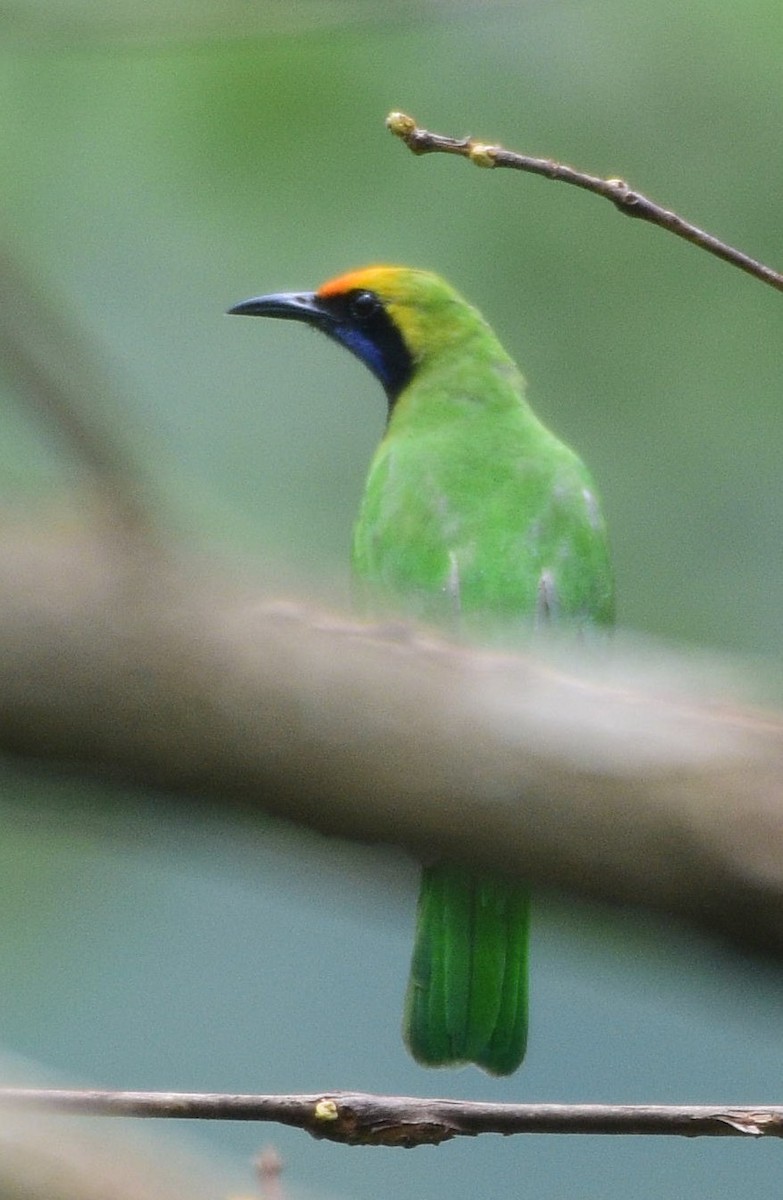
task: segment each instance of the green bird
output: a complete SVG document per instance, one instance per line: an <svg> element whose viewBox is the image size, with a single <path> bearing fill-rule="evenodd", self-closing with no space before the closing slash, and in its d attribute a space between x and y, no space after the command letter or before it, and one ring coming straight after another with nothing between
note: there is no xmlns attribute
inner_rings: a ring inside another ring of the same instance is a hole
<svg viewBox="0 0 783 1200"><path fill-rule="evenodd" d="M429 621L452 633L494 640L501 632L525 635L544 626L580 631L613 621L613 584L604 523L590 476L579 458L538 420L527 403L523 377L482 316L438 276L422 270L373 265L338 277L313 292L265 295L237 304L232 313L299 320L325 333L357 356L383 384L388 401L388 423L372 462L353 535L352 566L371 609ZM495 1075L511 1074L523 1060L527 1039L528 887L490 872L438 861L423 868L415 943L405 1008L404 1037L415 1059L429 1067L474 1063Z"/></svg>

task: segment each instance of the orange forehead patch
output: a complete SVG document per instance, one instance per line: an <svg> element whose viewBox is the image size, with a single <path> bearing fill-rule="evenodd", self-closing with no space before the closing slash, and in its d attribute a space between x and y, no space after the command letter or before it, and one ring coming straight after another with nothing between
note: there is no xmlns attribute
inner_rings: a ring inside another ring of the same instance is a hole
<svg viewBox="0 0 783 1200"><path fill-rule="evenodd" d="M320 297L338 296L356 290L382 290L402 268L384 265L375 265L351 271L344 274L321 285L316 294Z"/></svg>

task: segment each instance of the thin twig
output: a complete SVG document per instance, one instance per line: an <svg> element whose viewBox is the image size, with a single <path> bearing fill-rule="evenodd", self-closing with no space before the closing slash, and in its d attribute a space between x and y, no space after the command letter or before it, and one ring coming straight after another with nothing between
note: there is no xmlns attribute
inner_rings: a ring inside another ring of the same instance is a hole
<svg viewBox="0 0 783 1200"><path fill-rule="evenodd" d="M468 137L458 139L431 132L417 126L413 118L401 112L391 112L386 119L386 125L392 133L403 141L414 154L442 153L460 156L481 167L504 167L544 176L549 179L568 183L610 200L620 212L658 226L724 260L778 290L783 291L783 275L686 221L677 214L662 207L618 178L602 178L585 173L553 160L533 157L510 151L498 145L489 145Z"/></svg>
<svg viewBox="0 0 783 1200"><path fill-rule="evenodd" d="M476 1136L480 1134L578 1134L783 1137L783 1106L689 1106L573 1104L505 1104L336 1092L308 1095L217 1094L6 1088L0 1090L0 1105L78 1115L271 1122L305 1130L314 1136L346 1144L412 1147L438 1143L459 1136Z"/></svg>

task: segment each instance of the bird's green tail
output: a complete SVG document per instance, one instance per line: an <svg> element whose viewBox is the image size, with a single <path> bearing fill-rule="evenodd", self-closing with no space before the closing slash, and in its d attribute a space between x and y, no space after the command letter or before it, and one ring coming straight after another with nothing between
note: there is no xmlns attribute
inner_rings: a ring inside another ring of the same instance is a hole
<svg viewBox="0 0 783 1200"><path fill-rule="evenodd" d="M527 1036L527 959L529 920L529 893L526 887L463 867L440 863L423 869L418 906L416 936L406 1003L404 1035L413 1057L425 1066L444 1066L472 1062L497 1076L513 1073L524 1058Z"/></svg>

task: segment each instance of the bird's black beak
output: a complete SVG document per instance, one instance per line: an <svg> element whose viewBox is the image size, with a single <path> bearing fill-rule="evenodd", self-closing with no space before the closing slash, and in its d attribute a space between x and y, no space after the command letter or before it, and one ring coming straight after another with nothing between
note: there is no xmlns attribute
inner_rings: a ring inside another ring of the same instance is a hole
<svg viewBox="0 0 783 1200"><path fill-rule="evenodd" d="M332 323L332 318L315 293L283 293L271 294L248 299L228 309L228 315L247 315L297 320L321 328Z"/></svg>

